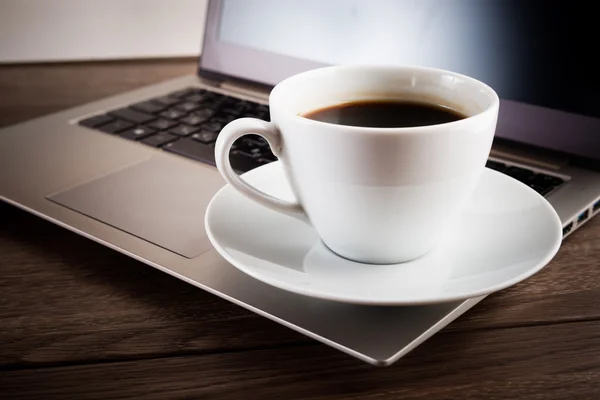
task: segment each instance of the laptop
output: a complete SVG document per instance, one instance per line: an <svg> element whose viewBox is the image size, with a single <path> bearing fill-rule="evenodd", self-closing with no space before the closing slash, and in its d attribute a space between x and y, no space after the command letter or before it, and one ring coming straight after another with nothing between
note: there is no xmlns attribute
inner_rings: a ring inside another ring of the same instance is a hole
<svg viewBox="0 0 600 400"><path fill-rule="evenodd" d="M12 204L369 363L380 366L392 364L482 300L484 296L465 300L425 306L400 307L366 306L338 303L289 293L254 280L224 261L212 248L205 234L203 221L206 205L224 183L214 166L213 145L221 128L232 119L248 116L269 120L268 95L271 87L285 77L312 68L341 63L418 64L448 69L470 75L493 86L502 98L495 144L487 165L529 185L552 202L562 221L566 238L600 211L600 90L592 72L592 52L587 51L583 41L591 39L593 24L581 20L591 16L575 16L575 5L497 0L418 1L304 0L286 2L258 0L211 0L208 7L203 50L196 74L150 86L3 129L0 133L0 199ZM248 136L237 141L231 157L234 168L241 173L276 160L260 136Z"/></svg>

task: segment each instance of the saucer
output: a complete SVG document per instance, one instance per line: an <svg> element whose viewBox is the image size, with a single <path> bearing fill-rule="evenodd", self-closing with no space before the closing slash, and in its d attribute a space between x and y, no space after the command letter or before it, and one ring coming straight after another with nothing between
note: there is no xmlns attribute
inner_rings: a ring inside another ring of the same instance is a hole
<svg viewBox="0 0 600 400"><path fill-rule="evenodd" d="M271 210L248 199L226 184L209 203L205 219L206 231L215 249L229 262L243 272L263 282L287 291L318 298L349 303L377 305L419 305L466 299L495 292L515 284L531 276L545 266L558 251L563 236L560 219L550 204L536 192L520 182L493 170L486 169L468 205L458 217L454 231L425 256L410 262L390 265L375 265L358 263L340 257L327 248L310 225L300 220ZM293 196L279 161L259 167L243 175L243 179L260 189L277 197L292 200Z"/></svg>

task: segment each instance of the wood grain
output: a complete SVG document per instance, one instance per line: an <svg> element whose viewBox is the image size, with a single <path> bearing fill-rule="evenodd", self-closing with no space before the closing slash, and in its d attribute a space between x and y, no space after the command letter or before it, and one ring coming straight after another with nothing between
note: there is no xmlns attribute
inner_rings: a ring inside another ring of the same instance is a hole
<svg viewBox="0 0 600 400"><path fill-rule="evenodd" d="M0 226L0 246L3 250L0 266L0 368L90 360L126 359L247 348L308 341L305 337L266 319L100 245L5 204L0 204L0 218L7 223Z"/></svg>
<svg viewBox="0 0 600 400"><path fill-rule="evenodd" d="M600 321L585 323L461 332L449 332L436 335L425 348L421 347L392 367L380 369L355 361L331 349L319 345L234 352L111 363L13 371L0 375L0 390L12 399L29 398L126 399L131 398L158 399L168 398L271 399L445 399L515 399L519 398L548 399L597 399L600 392L600 357L590 357L590 348L600 348ZM25 387L30 388L25 396L19 396Z"/></svg>
<svg viewBox="0 0 600 400"><path fill-rule="evenodd" d="M600 398L600 246L600 217L567 238L555 259L542 271L526 281L491 296L398 363L388 369L376 369L270 321L6 204L0 204L0 392L3 398L134 398L157 399L186 398L429 399ZM7 125L159 81L194 72L195 60L37 65L0 67L0 125Z"/></svg>
<svg viewBox="0 0 600 400"><path fill-rule="evenodd" d="M267 346L306 343L311 341L299 334L97 244L15 208L4 204L0 208L0 216L5 222L0 228L0 239L4 254L0 261L0 289L3 294L0 303L0 344L0 367L26 366L97 360L126 360L137 357L148 358ZM567 240L554 261L540 273L518 285L489 297L446 329L453 331L534 325L599 319L600 309L594 304L600 297L600 267L582 249L582 243L599 244L600 218Z"/></svg>

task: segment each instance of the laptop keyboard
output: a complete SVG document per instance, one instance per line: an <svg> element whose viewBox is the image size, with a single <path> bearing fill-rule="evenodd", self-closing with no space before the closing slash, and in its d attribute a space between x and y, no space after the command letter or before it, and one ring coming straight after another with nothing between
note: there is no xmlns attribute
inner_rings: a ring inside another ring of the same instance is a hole
<svg viewBox="0 0 600 400"><path fill-rule="evenodd" d="M486 165L488 168L496 170L512 177L526 184L543 196L548 195L550 192L564 183L563 179L559 177L542 173L537 173L529 169L518 166L506 164L498 161L488 160Z"/></svg>
<svg viewBox="0 0 600 400"><path fill-rule="evenodd" d="M232 120L243 117L253 117L269 121L269 110L268 106L197 88L189 88L97 115L82 120L78 123L83 126L138 142L196 160L214 165L214 144L221 129ZM232 147L231 158L232 167L240 173L276 160L267 143L261 136L249 135L237 140Z"/></svg>
<svg viewBox="0 0 600 400"><path fill-rule="evenodd" d="M141 143L199 161L215 165L214 152L214 144L221 129L232 120L243 117L252 117L269 121L269 106L197 88L188 88L94 116L79 121L80 125ZM230 156L232 167L239 172L244 172L276 160L264 139L256 135L249 135L239 139L233 144ZM542 195L546 195L565 182L562 178L489 159L486 166L506 174L528 185Z"/></svg>

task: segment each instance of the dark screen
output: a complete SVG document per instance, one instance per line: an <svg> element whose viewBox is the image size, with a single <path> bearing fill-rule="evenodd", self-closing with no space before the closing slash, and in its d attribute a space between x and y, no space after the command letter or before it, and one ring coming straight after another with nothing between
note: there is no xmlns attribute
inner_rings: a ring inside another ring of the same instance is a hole
<svg viewBox="0 0 600 400"><path fill-rule="evenodd" d="M489 84L503 98L600 117L600 83L596 75L600 69L597 61L599 21L595 3L572 0L297 0L225 0L220 18L219 41L265 52L270 55L287 56L324 65L366 63L371 64L422 65L446 69L472 76ZM219 66L231 67L226 72L273 85L286 77L315 66L269 58L251 57L240 62L241 51L232 51L230 63L225 63L223 54L218 54Z"/></svg>
<svg viewBox="0 0 600 400"><path fill-rule="evenodd" d="M502 63L511 69L513 85L495 88L501 97L592 116L600 117L600 80L598 76L600 64L598 60L599 38L598 15L593 2L535 0L515 1L495 0L496 6L504 9L502 13L502 23L506 38L509 42L507 52L510 56Z"/></svg>

